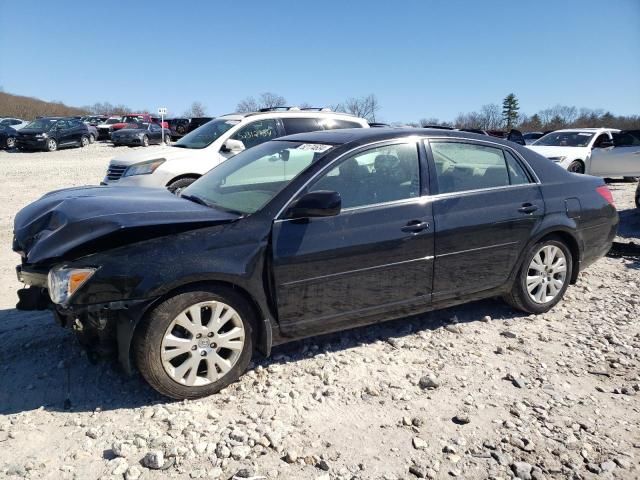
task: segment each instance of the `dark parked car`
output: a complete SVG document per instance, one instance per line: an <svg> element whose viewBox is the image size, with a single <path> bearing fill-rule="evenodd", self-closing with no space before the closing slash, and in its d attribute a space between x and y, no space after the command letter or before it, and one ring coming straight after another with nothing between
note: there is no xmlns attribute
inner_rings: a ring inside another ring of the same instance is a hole
<svg viewBox="0 0 640 480"><path fill-rule="evenodd" d="M215 393L242 375L256 349L268 356L273 345L304 337L402 317L481 298L503 296L513 307L532 314L551 310L581 271L609 251L619 219L603 179L570 173L537 154L514 143L458 131L375 128L302 133L263 143L228 159L175 196L163 189L128 187L90 187L53 191L20 211L15 218L13 249L23 257L17 276L31 288L19 290L19 309L53 308L58 323L75 329L86 344L111 345L117 341L120 362L129 371L134 361L146 380L158 391L173 398L194 398Z"/></svg>
<svg viewBox="0 0 640 480"><path fill-rule="evenodd" d="M161 126L155 123L138 123L140 124L130 126L133 128L127 128L116 131L112 133L111 138L114 146L126 145L131 146L148 146L152 144L170 143L171 139L170 131L165 129L163 139L163 132Z"/></svg>
<svg viewBox="0 0 640 480"><path fill-rule="evenodd" d="M543 132L527 132L523 134L524 142L528 145L532 144L537 140L543 137L546 134Z"/></svg>
<svg viewBox="0 0 640 480"><path fill-rule="evenodd" d="M189 133L212 120L213 120L214 117L195 117L190 119L187 133Z"/></svg>
<svg viewBox="0 0 640 480"><path fill-rule="evenodd" d="M189 132L190 120L189 118L174 118L172 119L168 119L167 122L173 139L178 139L185 135Z"/></svg>
<svg viewBox="0 0 640 480"><path fill-rule="evenodd" d="M13 149L16 144L17 131L11 127L7 126L0 126L0 149Z"/></svg>
<svg viewBox="0 0 640 480"><path fill-rule="evenodd" d="M42 117L37 119L19 131L16 140L17 147L22 150L44 150L53 151L63 147L79 146L84 147L90 143L88 127L83 122L78 119L65 117Z"/></svg>

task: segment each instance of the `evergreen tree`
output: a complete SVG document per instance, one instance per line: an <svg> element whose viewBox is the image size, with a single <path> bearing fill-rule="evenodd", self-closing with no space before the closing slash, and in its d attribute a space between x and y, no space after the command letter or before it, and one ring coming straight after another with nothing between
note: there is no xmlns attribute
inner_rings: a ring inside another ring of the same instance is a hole
<svg viewBox="0 0 640 480"><path fill-rule="evenodd" d="M517 122L518 118L518 112L519 108L518 101L514 94L510 93L503 101L502 110L502 117L508 131L513 128Z"/></svg>

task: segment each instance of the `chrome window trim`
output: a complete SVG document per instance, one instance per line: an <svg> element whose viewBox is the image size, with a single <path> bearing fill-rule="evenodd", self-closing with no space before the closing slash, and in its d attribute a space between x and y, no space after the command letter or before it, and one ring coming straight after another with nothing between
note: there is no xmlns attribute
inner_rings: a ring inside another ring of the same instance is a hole
<svg viewBox="0 0 640 480"><path fill-rule="evenodd" d="M420 200L426 204L435 199L444 198L476 192L484 192L517 188L525 188L533 185L538 186L542 184L535 171L521 154L511 147L487 140L469 139L460 137L412 135L405 137L398 138L396 143L393 139L387 139L356 147L338 156L313 177L308 180L298 189L278 212L274 218L274 222L282 222L294 219L281 218L281 216L304 189L320 176L332 169L334 164L340 161L345 157L359 150L384 144L392 145L416 142L428 142L432 140L438 140L451 141L459 143L484 144L502 149L506 149L516 157L535 181L524 184L510 185L453 192L423 195L412 198L355 207L344 208L341 212L348 212L377 207L409 203Z"/></svg>
<svg viewBox="0 0 640 480"><path fill-rule="evenodd" d="M521 162L535 181L528 184L541 184L541 181L535 171L521 154L514 149L512 147L488 140L480 139L471 139L456 137L435 136L433 137L427 137L422 139L422 141L441 140L457 143L481 144L479 145L486 144L495 148L506 149L515 156L515 158ZM493 188L502 188L500 187L490 187ZM476 190L468 190L471 191L478 191Z"/></svg>
<svg viewBox="0 0 640 480"><path fill-rule="evenodd" d="M342 154L334 159L314 176L309 179L298 189L278 212L275 216L274 221L283 220L292 220L280 218L282 214L286 211L289 206L308 185L324 174L332 169L334 164L340 161L345 157L354 153L360 150L364 150L370 147L376 148L376 146L384 144L392 145L410 143L414 143L417 149L418 147L418 142L421 137L414 135L400 138L382 140L356 147ZM419 160L420 155L417 151ZM359 207L351 207L354 208L361 208ZM403 201L408 199L402 199Z"/></svg>

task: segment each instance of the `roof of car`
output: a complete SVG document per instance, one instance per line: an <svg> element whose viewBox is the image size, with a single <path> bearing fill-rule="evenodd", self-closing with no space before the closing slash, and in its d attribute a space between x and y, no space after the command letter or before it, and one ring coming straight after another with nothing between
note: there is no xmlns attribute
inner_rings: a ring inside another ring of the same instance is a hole
<svg viewBox="0 0 640 480"><path fill-rule="evenodd" d="M590 128L571 128L555 130L552 132L565 132L578 131L578 132L582 131L587 132L612 131L616 132L619 131L618 129L606 127L593 128L589 127Z"/></svg>
<svg viewBox="0 0 640 480"><path fill-rule="evenodd" d="M507 142L499 138L485 135L462 131L431 128L355 128L351 129L340 129L310 132L291 135L279 138L276 140L295 141L314 143L343 144L351 142L366 142L379 141L410 136L422 136L463 138L487 141L508 145L512 145L512 142Z"/></svg>
<svg viewBox="0 0 640 480"><path fill-rule="evenodd" d="M295 110L275 110L251 112L238 112L226 114L218 117L217 118L240 120L247 117L261 116L294 117L325 116L339 116L355 120L365 120L352 114L351 114L326 110L321 111L312 109L299 109Z"/></svg>

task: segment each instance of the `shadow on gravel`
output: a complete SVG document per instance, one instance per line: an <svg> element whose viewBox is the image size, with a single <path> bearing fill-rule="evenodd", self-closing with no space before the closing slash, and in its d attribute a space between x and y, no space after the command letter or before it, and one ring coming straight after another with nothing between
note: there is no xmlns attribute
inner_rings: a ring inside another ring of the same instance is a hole
<svg viewBox="0 0 640 480"><path fill-rule="evenodd" d="M108 410L137 407L168 402L149 387L139 375L128 377L119 370L115 361L101 361L95 364L91 363L71 332L57 326L49 312L24 312L13 310L0 310L0 414L10 414L42 408L52 411L89 412L99 409ZM295 362L323 353L339 351L382 340L400 339L419 330L444 328L456 316L458 324L477 322L476 328L482 328L481 320L485 315L494 318L516 318L523 315L515 312L500 300L485 300L415 316L298 341L274 348L271 358L255 357L253 366Z"/></svg>

